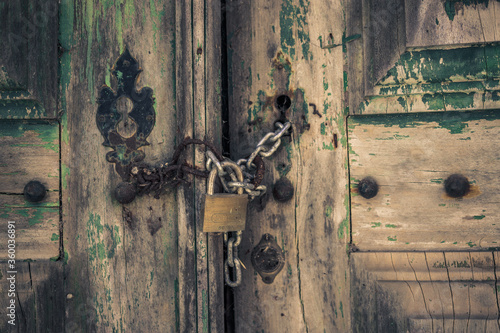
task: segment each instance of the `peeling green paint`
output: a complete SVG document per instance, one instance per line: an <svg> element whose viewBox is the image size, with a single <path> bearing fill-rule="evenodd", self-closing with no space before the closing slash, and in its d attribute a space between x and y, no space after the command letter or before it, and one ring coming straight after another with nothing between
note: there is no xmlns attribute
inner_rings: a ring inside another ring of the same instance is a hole
<svg viewBox="0 0 500 333"><path fill-rule="evenodd" d="M392 236L394 237L389 236L387 237L388 241L397 241L397 236Z"/></svg>
<svg viewBox="0 0 500 333"><path fill-rule="evenodd" d="M326 206L325 212L325 216L328 217L330 217L331 216L333 212L333 208L330 206Z"/></svg>
<svg viewBox="0 0 500 333"><path fill-rule="evenodd" d="M489 0L445 0L443 3L444 9L450 21L454 20L456 14L460 11L464 12L464 6L468 7L473 5L476 10L476 6L480 4L484 4L487 9L489 2ZM436 24L438 24L438 20L436 18ZM498 0L496 1L499 2Z"/></svg>
<svg viewBox="0 0 500 333"><path fill-rule="evenodd" d="M484 214L480 215L473 216L473 219L478 220L480 220L486 217L485 216Z"/></svg>
<svg viewBox="0 0 500 333"><path fill-rule="evenodd" d="M292 60L296 60L296 53L295 46L296 48L295 32L302 49L302 55L306 61L313 58L310 52L310 40L307 19L307 14L309 10L309 0L299 0L299 6L294 5L292 0L283 0L279 16L280 24L280 36L281 48Z"/></svg>
<svg viewBox="0 0 500 333"><path fill-rule="evenodd" d="M421 126L433 122L437 122L437 128L443 128L449 130L451 134L458 134L463 133L468 126L467 122L481 120L492 121L500 118L500 113L496 110L488 110L486 111L461 111L439 112L412 113L402 114L370 115L362 115L349 117L349 123L356 126L363 125L380 125L386 127L393 127L398 126L401 128L409 128Z"/></svg>
<svg viewBox="0 0 500 333"><path fill-rule="evenodd" d="M51 237L51 241L58 241L59 239L59 235L54 233L53 233Z"/></svg>
<svg viewBox="0 0 500 333"><path fill-rule="evenodd" d="M390 228L398 228L398 226L393 224L386 224L385 227Z"/></svg>
<svg viewBox="0 0 500 333"><path fill-rule="evenodd" d="M381 227L381 222L371 222L372 226L371 226L372 228Z"/></svg>

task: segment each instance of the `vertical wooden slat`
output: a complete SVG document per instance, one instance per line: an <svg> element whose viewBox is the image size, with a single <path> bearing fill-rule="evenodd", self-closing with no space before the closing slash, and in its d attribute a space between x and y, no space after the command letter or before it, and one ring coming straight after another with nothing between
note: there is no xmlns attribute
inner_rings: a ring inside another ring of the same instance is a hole
<svg viewBox="0 0 500 333"><path fill-rule="evenodd" d="M180 138L188 136L213 142L219 149L221 145L220 120L221 92L213 87L212 82L220 82L220 6L202 1L178 3L176 8L177 30L176 44L177 82L183 82L177 89L177 108L180 112L177 119ZM223 286L222 265L223 261L222 240L220 235L208 235L202 232L202 204L206 188L204 179L193 179L191 186L179 189L179 257L180 332L220 332L224 330L223 315ZM188 147L185 155L189 163L203 169L205 165L205 146Z"/></svg>
<svg viewBox="0 0 500 333"><path fill-rule="evenodd" d="M151 196L139 197L126 207L130 212L130 218L124 219L122 207L112 196L113 189L121 180L111 164L106 161L105 155L110 149L102 146L103 139L97 128L95 118L100 87L105 83L116 90L116 81L111 68L126 46L143 71L137 82L137 88L150 87L154 90L156 117L156 124L147 141L151 144L142 148L146 155L145 162L155 165L168 161L178 140L176 121L176 87L185 83L175 78L176 54L175 36L176 26L174 1L140 1L124 0L115 2L107 1L61 1L61 70L62 146L62 175L64 238L67 309L65 327L67 332L96 332L125 331L174 332L179 329L179 309L185 306L179 298L178 236L177 199L174 191L166 191L158 201Z"/></svg>
<svg viewBox="0 0 500 333"><path fill-rule="evenodd" d="M205 85L205 95L206 131L207 139L213 142L218 149L222 149L222 121L221 117L222 109L222 71L221 66L222 52L221 29L222 14L220 2L205 0L205 77L204 81ZM224 289L223 258L223 242L221 234L209 234L207 243L208 277L209 316L208 320L210 325L210 332L224 332Z"/></svg>
<svg viewBox="0 0 500 333"><path fill-rule="evenodd" d="M339 1L227 1L230 134L232 159L247 157L267 132L274 130L274 122L280 118L280 112L275 105L277 96L286 95L292 100L286 116L293 124L293 135L282 139L282 146L270 159L265 159L266 169L264 184L268 186L268 198L250 203L247 223L239 253L247 269L243 271L242 286L235 288L236 332L264 332L348 332L350 323L349 274L347 259L347 243L349 239L349 196L347 191L346 144L342 46L333 46L342 43L344 31L343 3ZM285 267L271 285L264 284L251 265L251 251L265 233L270 233L285 252ZM272 194L273 184L282 177L288 177L295 190L294 198L285 204L275 201Z"/></svg>

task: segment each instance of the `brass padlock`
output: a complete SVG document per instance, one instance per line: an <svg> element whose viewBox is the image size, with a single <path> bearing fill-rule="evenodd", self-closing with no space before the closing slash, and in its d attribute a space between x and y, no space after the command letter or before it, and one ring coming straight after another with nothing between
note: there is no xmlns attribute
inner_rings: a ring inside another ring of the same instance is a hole
<svg viewBox="0 0 500 333"><path fill-rule="evenodd" d="M214 166L209 175L207 189L207 194L205 197L204 218L203 225L203 232L231 232L244 230L245 226L248 200L248 195L243 193L243 188L240 187L237 194L222 193L214 194L214 186L218 171ZM221 167L230 167L234 170L236 177L239 182L243 182L243 175L241 169L234 162L228 161L222 161L220 164Z"/></svg>

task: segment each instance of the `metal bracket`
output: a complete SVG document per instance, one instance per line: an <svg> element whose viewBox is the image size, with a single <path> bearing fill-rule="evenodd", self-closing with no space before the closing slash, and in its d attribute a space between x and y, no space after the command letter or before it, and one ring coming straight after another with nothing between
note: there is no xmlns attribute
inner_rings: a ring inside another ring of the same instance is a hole
<svg viewBox="0 0 500 333"><path fill-rule="evenodd" d="M113 91L109 86L105 85L101 88L98 100L99 105L96 117L97 126L104 139L103 146L112 147L113 151L106 153L107 162L115 163L115 169L125 182L130 178L130 167L132 163L142 161L146 154L138 148L149 144L146 139L152 131L155 124L155 116L153 90L147 86L137 91L136 86L138 75L142 72L136 59L133 58L126 48L114 65L112 71L117 80L117 92ZM129 122L134 125L134 132L129 136L124 136L117 127L123 120L126 126ZM118 109L117 104L121 99L128 99L133 105L131 111L125 114Z"/></svg>

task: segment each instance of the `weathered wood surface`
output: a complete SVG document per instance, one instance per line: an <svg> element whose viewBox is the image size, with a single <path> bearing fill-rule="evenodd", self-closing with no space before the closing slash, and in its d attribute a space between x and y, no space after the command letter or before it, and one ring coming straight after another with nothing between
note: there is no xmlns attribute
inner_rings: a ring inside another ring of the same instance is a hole
<svg viewBox="0 0 500 333"><path fill-rule="evenodd" d="M349 118L349 151L351 186L352 228L353 244L361 250L482 250L498 246L499 237L496 226L500 212L500 191L495 181L500 159L497 139L500 133L499 111L475 111L462 113L432 113L415 115L361 116ZM455 173L462 174L467 177L471 186L470 192L462 198L452 198L447 196L444 189L444 182L448 176ZM379 185L379 191L375 198L365 199L357 191L358 182L366 176L372 176Z"/></svg>
<svg viewBox="0 0 500 333"><path fill-rule="evenodd" d="M474 44L478 43L500 41L500 2L496 1L479 1L475 2L461 1L435 1L405 0L405 8L406 47L423 47L441 45L466 44Z"/></svg>
<svg viewBox="0 0 500 333"><path fill-rule="evenodd" d="M1 101L0 119L16 119L53 118L57 117L57 107L58 89L57 85L58 63L58 0L18 0L14 1L2 0L0 4L0 45L4 45L0 51L0 97Z"/></svg>
<svg viewBox="0 0 500 333"><path fill-rule="evenodd" d="M221 319L212 321L210 316L222 318L223 305L217 304L217 296L209 294L209 278L214 281L220 274L209 269L221 269L222 258L215 245L206 249L207 236L195 226L199 216L198 192L205 181L192 180L191 185L167 192L158 201L148 196L138 198L127 206L131 214L130 220L122 218L122 208L112 197L111 193L120 180L112 165L106 162L105 155L109 150L101 145L103 140L95 124L96 100L100 86L105 83L116 89L110 68L126 46L143 69L137 87L152 87L155 95L156 125L148 140L152 145L143 148L148 163L153 164L168 161L175 147L186 135L203 139L206 131L218 132L212 127L217 118L214 114L216 95L204 87L207 78L219 73L216 64L220 59L215 51L205 55L204 49L217 48L210 38L205 44L204 30L217 26L216 17L201 18L212 13L205 10L204 2L179 2L169 1L153 2L129 1L117 3L96 1L61 2L61 43L64 50L61 59L61 105L63 113L62 124L63 216L68 263L65 270L67 282L65 291L68 295L65 329L72 332L98 331L185 332L221 330ZM202 164L200 156L193 160L193 150L189 149L183 156L190 163ZM220 293L216 285L215 281L210 287L210 292ZM214 259L214 265L208 266L207 261L209 257ZM211 68L210 75L205 75L205 66ZM197 67L200 61L207 64ZM199 115L208 121L198 120Z"/></svg>
<svg viewBox="0 0 500 333"><path fill-rule="evenodd" d="M498 320L496 262L497 252L457 252L453 253L433 252L410 253L406 252L353 253L351 271L353 281L353 315L352 328L354 332L448 332L500 332Z"/></svg>
<svg viewBox="0 0 500 333"><path fill-rule="evenodd" d="M3 295L0 298L0 313L3 319L0 325L0 332L64 332L64 305L66 301L63 288L63 262L57 262L40 260L35 262L20 262L16 263L16 296L15 300L17 305L16 314L15 327L7 323L6 309L11 298L8 296L9 286L7 279L8 275L2 266L0 274L0 289Z"/></svg>
<svg viewBox="0 0 500 333"><path fill-rule="evenodd" d="M221 58L220 19L220 6L215 4L206 7L203 1L177 3L176 9L177 32L176 47L176 81L184 83L177 86L177 110L185 110L177 115L177 126L181 137L188 136L213 142L217 147L221 148L221 95L220 84L221 80L220 63ZM193 179L193 187L179 189L178 193L179 239L178 243L179 259L179 297L180 301L179 328L181 332L207 332L211 330L216 332L224 330L223 252L222 247L222 239L220 235L202 233L202 203L206 188L204 179ZM203 169L205 165L204 147L189 147L185 155L189 163Z"/></svg>
<svg viewBox="0 0 500 333"><path fill-rule="evenodd" d="M266 169L264 184L268 186L268 195L263 199L250 203L246 227L239 253L244 265L242 284L235 289L236 332L347 332L350 324L349 297L349 275L346 246L349 239L347 176L345 117L343 101L343 59L342 46L332 46L342 42L344 27L343 7L340 1L307 2L303 1L227 1L230 134L231 157L235 159L248 156L266 133L274 130L273 123L281 117L275 104L277 96L286 95L291 99L291 105L285 115L293 124L293 135L282 138L282 146L270 159L265 159ZM250 254L265 232L272 235L285 253L285 266L271 285L264 284L251 265ZM295 192L293 199L286 203L277 203L272 196L273 183L282 177L287 177L293 185Z"/></svg>
<svg viewBox="0 0 500 333"><path fill-rule="evenodd" d="M0 234L0 259L7 260L7 221L16 221L16 241L17 247L16 256L17 260L27 260L48 259L59 256L59 129L58 122L28 121L18 121L2 120L0 126L0 215L2 230ZM44 200L38 203L31 203L25 200L23 194L24 187L30 180L38 180L49 189Z"/></svg>
<svg viewBox="0 0 500 333"><path fill-rule="evenodd" d="M475 109L474 110L499 108L498 94L499 88L498 46L496 42L500 41L499 25L496 13L500 5L497 1L475 4L468 2L450 1L385 0L381 1L364 0L348 2L347 37L348 69L347 74L350 88L349 99L350 113L355 114L435 111ZM353 35L358 39L349 39Z"/></svg>

